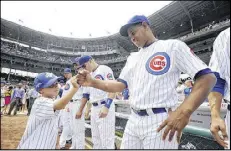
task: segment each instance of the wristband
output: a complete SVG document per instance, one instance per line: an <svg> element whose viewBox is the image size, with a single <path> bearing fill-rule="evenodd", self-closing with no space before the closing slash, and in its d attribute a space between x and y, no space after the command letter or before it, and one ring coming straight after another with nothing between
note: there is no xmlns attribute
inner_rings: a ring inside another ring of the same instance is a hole
<svg viewBox="0 0 231 151"><path fill-rule="evenodd" d="M106 100L105 107L107 107L109 109L111 104L113 101L113 99L107 98Z"/></svg>
<svg viewBox="0 0 231 151"><path fill-rule="evenodd" d="M84 93L83 96L84 99L85 97L88 101L90 97L90 94L86 93Z"/></svg>

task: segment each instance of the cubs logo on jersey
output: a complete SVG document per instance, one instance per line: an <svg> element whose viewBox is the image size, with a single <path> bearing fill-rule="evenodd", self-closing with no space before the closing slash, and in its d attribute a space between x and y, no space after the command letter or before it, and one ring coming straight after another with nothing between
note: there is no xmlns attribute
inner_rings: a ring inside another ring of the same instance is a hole
<svg viewBox="0 0 231 151"><path fill-rule="evenodd" d="M113 80L113 77L111 73L108 73L107 75L107 79L112 80Z"/></svg>
<svg viewBox="0 0 231 151"><path fill-rule="evenodd" d="M95 76L95 79L102 80L104 80L103 76L99 74Z"/></svg>
<svg viewBox="0 0 231 151"><path fill-rule="evenodd" d="M146 63L146 70L150 73L154 75L161 75L167 72L168 72L168 71L170 67L170 58L168 54L164 52L158 52L156 53L150 57Z"/></svg>
<svg viewBox="0 0 231 151"><path fill-rule="evenodd" d="M64 90L69 90L70 89L70 85L71 84L67 83L64 88Z"/></svg>

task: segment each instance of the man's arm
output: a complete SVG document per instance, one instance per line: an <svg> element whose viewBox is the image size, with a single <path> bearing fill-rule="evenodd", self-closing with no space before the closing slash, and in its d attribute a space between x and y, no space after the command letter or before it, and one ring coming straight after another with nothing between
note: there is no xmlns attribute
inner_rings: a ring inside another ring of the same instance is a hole
<svg viewBox="0 0 231 151"><path fill-rule="evenodd" d="M81 104L78 111L77 111L76 115L76 119L80 119L82 115L83 110L88 100L87 98L83 97L81 100Z"/></svg>
<svg viewBox="0 0 231 151"><path fill-rule="evenodd" d="M179 108L182 112L186 113L190 116L204 101L207 97L209 93L212 89L214 86L216 82L216 76L215 78L214 74L207 74L200 77L200 78L196 80L194 85L192 89L192 91L185 101L179 106Z"/></svg>
<svg viewBox="0 0 231 151"><path fill-rule="evenodd" d="M85 119L89 119L89 114L91 110L91 103L89 102L87 102L87 106L85 112Z"/></svg>
<svg viewBox="0 0 231 151"><path fill-rule="evenodd" d="M117 92L122 92L127 86L126 82L121 80L120 81L112 80L99 80L93 79L88 71L84 70L82 70L82 72L81 70L77 76L78 80L78 82L79 84L87 87L94 87L94 88L102 90L106 92L116 93Z"/></svg>
<svg viewBox="0 0 231 151"><path fill-rule="evenodd" d="M208 98L210 106L211 112L211 123L210 130L214 137L217 142L221 145L226 148L229 146L227 146L228 144L224 141L228 140L228 134L227 136L226 126L224 121L221 117L220 115L220 111L222 100L222 99L224 95L225 80L221 79L218 73L215 73L215 74L217 78L217 82L212 91L209 95ZM222 137L218 135L220 130L222 134Z"/></svg>
<svg viewBox="0 0 231 151"><path fill-rule="evenodd" d="M169 137L169 141L171 141L177 130L177 140L179 144L183 128L188 124L190 116L203 102L206 98L214 86L216 82L216 78L214 74L210 73L210 74L203 75L201 76L196 80L194 85L192 91L185 101L176 109L176 111L171 112L168 118L161 124L157 130L158 132L164 128L166 126L163 136L163 140L165 140L169 132L170 132Z"/></svg>
<svg viewBox="0 0 231 151"><path fill-rule="evenodd" d="M208 97L211 111L211 123L210 130L213 135L213 136L218 143L224 147L228 148L228 144L224 141L228 140L225 122L224 121L220 116L220 111L222 100L223 97L225 93L224 90L225 90L226 78L225 78L228 71L228 65L224 63L224 60L227 60L230 52L230 31L225 30L218 35L214 42L213 47L213 52L210 60L209 67L214 71L217 78L217 82L212 91L209 95ZM222 139L219 135L219 131L221 131L223 137Z"/></svg>
<svg viewBox="0 0 231 151"><path fill-rule="evenodd" d="M211 92L208 97L209 101L209 103L211 111L211 115L212 119L214 117L220 117L220 111L223 95L218 92Z"/></svg>
<svg viewBox="0 0 231 151"><path fill-rule="evenodd" d="M99 117L102 118L106 117L109 111L111 104L112 103L114 98L115 98L116 93L108 93L108 98L106 100L106 104L102 107L100 112Z"/></svg>

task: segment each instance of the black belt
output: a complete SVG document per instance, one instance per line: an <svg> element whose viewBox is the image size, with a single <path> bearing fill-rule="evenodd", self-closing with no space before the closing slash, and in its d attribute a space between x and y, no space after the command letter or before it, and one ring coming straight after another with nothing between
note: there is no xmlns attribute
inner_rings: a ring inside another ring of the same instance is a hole
<svg viewBox="0 0 231 151"><path fill-rule="evenodd" d="M230 112L230 105L229 103L227 108Z"/></svg>
<svg viewBox="0 0 231 151"><path fill-rule="evenodd" d="M148 116L147 110L136 110L132 108L133 112L139 115L140 116ZM162 113L166 112L166 109L164 108L152 108L153 113L155 114Z"/></svg>
<svg viewBox="0 0 231 151"><path fill-rule="evenodd" d="M107 102L103 101L99 103L95 102L91 104L94 106L97 106L101 104L105 104Z"/></svg>

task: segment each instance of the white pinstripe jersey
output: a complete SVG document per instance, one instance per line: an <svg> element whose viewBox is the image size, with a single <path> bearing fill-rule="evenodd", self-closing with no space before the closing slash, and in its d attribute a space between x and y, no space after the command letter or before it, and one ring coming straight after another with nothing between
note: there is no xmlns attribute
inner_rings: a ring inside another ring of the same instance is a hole
<svg viewBox="0 0 231 151"><path fill-rule="evenodd" d="M212 70L219 73L221 78L225 80L226 81L225 88L225 92L224 99L226 99L230 104L230 28L228 28L220 33L217 37L214 42L213 48L213 52L209 65Z"/></svg>
<svg viewBox="0 0 231 151"><path fill-rule="evenodd" d="M29 117L25 131L19 144L17 149L55 149L58 132L57 118L59 113L59 111L54 111L54 100L52 99L47 98L43 97L38 97L35 101L32 107L31 113Z"/></svg>
<svg viewBox="0 0 231 151"><path fill-rule="evenodd" d="M132 107L136 109L142 109L162 107L173 107L177 104L178 98L177 94L176 89L181 72L187 73L192 77L194 77L196 73L203 69L208 68L207 65L191 52L190 48L183 42L178 40L158 40L149 46L141 49L137 52L131 54L128 58L126 64L121 73L119 78L124 80L128 83L128 88L130 91L130 97L129 99Z"/></svg>
<svg viewBox="0 0 231 151"><path fill-rule="evenodd" d="M68 80L64 86L63 89L62 97L68 93L68 92L73 86L70 80ZM74 93L73 99L78 99L79 101L82 97L83 93L83 89L81 86L75 94Z"/></svg>
<svg viewBox="0 0 231 151"><path fill-rule="evenodd" d="M92 77L96 79L103 80L114 80L114 77L113 72L111 68L105 65L99 65L97 69L93 72L91 74ZM90 95L90 101L91 103L96 102L103 99L108 98L108 92L103 91L92 87L85 87L83 91L84 91L83 93L91 94Z"/></svg>

